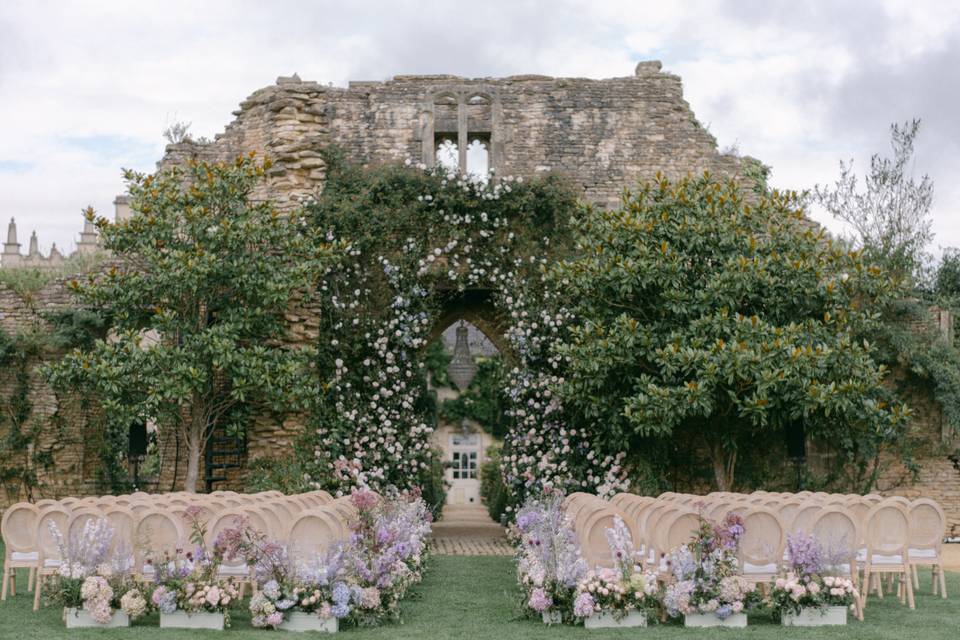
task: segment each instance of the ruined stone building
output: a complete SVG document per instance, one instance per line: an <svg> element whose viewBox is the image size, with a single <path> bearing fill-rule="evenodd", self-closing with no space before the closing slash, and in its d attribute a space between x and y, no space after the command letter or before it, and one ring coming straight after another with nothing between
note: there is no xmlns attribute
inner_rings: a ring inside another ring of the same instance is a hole
<svg viewBox="0 0 960 640"><path fill-rule="evenodd" d="M530 176L548 172L561 173L580 189L584 200L605 206L616 205L622 190L661 171L671 177L707 171L748 181L757 161L720 152L712 135L700 124L684 98L680 77L662 71L659 61L640 62L632 75L608 79L558 78L531 75L471 79L454 76L396 76L386 81L352 82L341 88L285 76L242 101L224 131L208 142L187 141L169 146L161 165L179 164L189 159L227 161L252 150L274 162L260 193L283 207L293 207L300 198L321 191L326 177L322 149L336 144L353 162L370 164L407 161L432 167L437 162L470 173L483 174L490 167L499 175ZM937 498L951 511L951 520L960 527L960 475L943 456L924 464L919 483L913 487L889 479L890 490L921 491ZM294 420L280 424L258 418L249 436L247 456L275 455L287 448L299 426ZM58 464L57 493L92 487L93 479L83 457L58 450L65 464ZM176 484L178 451L172 440L164 443L161 474L165 491ZM315 339L317 323L309 315L290 312L291 334L305 341ZM20 305L0 284L0 326L9 327ZM38 380L36 411L49 416L64 410ZM936 434L947 433L935 410L921 414L920 427ZM66 304L51 291L40 296L49 305ZM0 371L0 393L10 386Z"/></svg>

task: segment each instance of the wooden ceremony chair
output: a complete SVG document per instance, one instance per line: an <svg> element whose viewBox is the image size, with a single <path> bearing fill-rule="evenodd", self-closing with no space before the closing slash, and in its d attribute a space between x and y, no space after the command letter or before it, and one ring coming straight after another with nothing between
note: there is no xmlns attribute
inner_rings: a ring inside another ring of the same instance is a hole
<svg viewBox="0 0 960 640"><path fill-rule="evenodd" d="M36 533L36 545L38 552L38 557L35 572L33 611L37 611L40 607L42 588L45 577L56 573L62 561L60 548L50 526L52 522L63 539L65 545L67 541L67 527L71 512L62 507L52 506L43 510L38 521Z"/></svg>
<svg viewBox="0 0 960 640"><path fill-rule="evenodd" d="M37 544L37 528L41 513L40 509L31 503L21 502L8 507L0 521L0 533L4 542L4 558L0 601L6 600L8 593L16 596L16 569L21 568L28 569L28 590L32 589L39 556Z"/></svg>
<svg viewBox="0 0 960 640"><path fill-rule="evenodd" d="M942 544L946 529L946 518L941 506L931 499L922 498L914 501L909 511L910 528L908 553L915 587L919 587L918 565L930 566L932 573L932 593L937 596L938 590L942 598L947 599L945 575L942 560Z"/></svg>
<svg viewBox="0 0 960 640"><path fill-rule="evenodd" d="M876 578L876 588L878 597L883 598L881 576L899 577L900 600L908 605L910 609L915 609L912 577L909 564L909 514L902 504L896 501L884 501L873 508L868 517L865 535L867 546L862 593L865 608L871 585L871 578Z"/></svg>

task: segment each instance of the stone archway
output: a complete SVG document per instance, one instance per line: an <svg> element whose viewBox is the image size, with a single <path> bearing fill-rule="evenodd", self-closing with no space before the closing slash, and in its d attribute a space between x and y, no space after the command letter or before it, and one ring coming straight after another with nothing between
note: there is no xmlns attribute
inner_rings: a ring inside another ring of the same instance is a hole
<svg viewBox="0 0 960 640"><path fill-rule="evenodd" d="M513 361L512 349L504 334L508 324L501 311L497 309L493 299L495 292L491 289L483 289L475 288L462 291L442 291L437 294L442 298L441 306L442 310L427 338L428 344L438 340L446 329L460 320L465 320L480 330L497 349L505 360L509 362Z"/></svg>

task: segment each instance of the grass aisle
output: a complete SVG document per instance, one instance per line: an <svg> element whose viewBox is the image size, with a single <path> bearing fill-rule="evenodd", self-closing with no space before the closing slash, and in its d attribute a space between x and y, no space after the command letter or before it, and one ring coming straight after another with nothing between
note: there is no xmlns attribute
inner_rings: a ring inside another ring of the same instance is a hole
<svg viewBox="0 0 960 640"><path fill-rule="evenodd" d="M587 632L582 628L546 627L538 621L517 619L517 597L513 559L508 557L436 556L424 580L403 605L404 624L394 624L374 629L349 628L342 632L345 640L389 639L550 640L569 638L682 638L735 640L740 638L820 640L825 639L956 640L960 635L960 574L948 574L951 599L944 601L929 594L929 573L921 572L921 592L917 597L917 610L912 612L901 606L894 596L880 601L870 598L865 624L853 622L846 628L822 629L783 629L769 619L753 616L746 630L687 630L675 625L628 630L610 630ZM215 632L160 630L156 616L149 617L127 630L65 630L58 609L46 607L36 614L31 611L32 596L22 593L0 605L0 639L23 640L55 640L80 638L155 640L179 640L222 637L242 640L289 636L250 628L247 612L235 611L232 628L222 633Z"/></svg>

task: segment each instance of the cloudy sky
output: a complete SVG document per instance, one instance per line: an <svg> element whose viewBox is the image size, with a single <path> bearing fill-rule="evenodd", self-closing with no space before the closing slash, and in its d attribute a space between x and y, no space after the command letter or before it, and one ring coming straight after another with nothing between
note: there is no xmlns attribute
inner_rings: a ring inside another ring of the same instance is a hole
<svg viewBox="0 0 960 640"><path fill-rule="evenodd" d="M868 0L588 1L401 1L147 1L56 2L4 0L0 4L0 223L0 238L11 215L17 218L22 245L35 228L45 253L52 242L72 250L82 223L80 210L88 204L109 214L114 196L122 191L121 166L150 171L163 151L162 130L174 121L192 122L191 133L211 137L225 127L238 103L253 91L295 71L304 79L343 85L349 80L381 80L400 73L450 73L476 77L531 73L602 78L632 74L636 61L654 59L683 78L686 98L723 147L733 146L772 165L774 186L801 189L836 178L839 158L853 158L862 169L872 152L889 152L889 123L919 117L924 122L917 145L916 174L929 173L935 182L934 225L939 247L960 244L960 1Z"/></svg>

